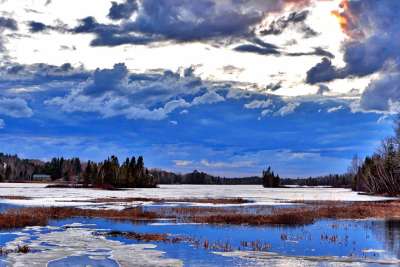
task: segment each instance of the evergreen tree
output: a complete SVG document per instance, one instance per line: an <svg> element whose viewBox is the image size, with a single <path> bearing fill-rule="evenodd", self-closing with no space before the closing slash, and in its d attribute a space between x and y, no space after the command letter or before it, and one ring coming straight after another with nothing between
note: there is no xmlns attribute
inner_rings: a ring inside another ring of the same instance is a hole
<svg viewBox="0 0 400 267"><path fill-rule="evenodd" d="M83 175L83 185L84 187L88 187L90 182L91 182L92 172L92 165L90 161L88 161L88 162Z"/></svg>
<svg viewBox="0 0 400 267"><path fill-rule="evenodd" d="M270 166L266 169L268 170L264 170L262 174L263 184L264 187L279 187L280 183L280 179L279 175L275 175Z"/></svg>

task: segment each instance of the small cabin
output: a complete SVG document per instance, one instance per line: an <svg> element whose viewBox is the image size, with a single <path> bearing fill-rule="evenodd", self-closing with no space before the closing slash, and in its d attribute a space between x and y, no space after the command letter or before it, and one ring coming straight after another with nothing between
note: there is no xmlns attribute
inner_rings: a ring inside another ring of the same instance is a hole
<svg viewBox="0 0 400 267"><path fill-rule="evenodd" d="M51 176L46 174L33 174L32 177L32 181L51 181Z"/></svg>

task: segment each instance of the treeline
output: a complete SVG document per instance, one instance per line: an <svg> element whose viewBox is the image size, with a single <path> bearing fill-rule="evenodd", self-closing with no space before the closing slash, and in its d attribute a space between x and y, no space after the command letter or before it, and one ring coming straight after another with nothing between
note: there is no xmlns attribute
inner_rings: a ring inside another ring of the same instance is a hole
<svg viewBox="0 0 400 267"><path fill-rule="evenodd" d="M91 186L96 187L155 187L158 181L149 171L144 165L144 160L142 156L135 158L136 157L128 158L121 164L116 156L112 156L102 162L98 163L90 161L86 163L82 163L79 158L66 159L62 158L54 158L48 162L44 162L36 160L19 159L17 155L8 155L0 153L0 181L31 181L37 175L48 175L52 181L63 181L76 184L82 184L87 187Z"/></svg>
<svg viewBox="0 0 400 267"><path fill-rule="evenodd" d="M366 157L364 161L360 162L357 158L353 159L352 170L353 168L355 174L353 184L352 186L353 190L362 191L374 194L379 194L393 196L400 196L400 116L398 116L395 122L395 132L394 136L386 138L382 143L377 152L373 155L369 157Z"/></svg>
<svg viewBox="0 0 400 267"><path fill-rule="evenodd" d="M252 184L262 184L262 178L257 176L238 178L227 178L218 176L214 176L206 173L195 170L193 172L186 174L179 174L171 172L160 170L151 170L150 173L155 177L156 177L160 184L216 184L221 185L225 184L229 185Z"/></svg>
<svg viewBox="0 0 400 267"><path fill-rule="evenodd" d="M283 185L287 185L310 186L327 186L341 188L350 188L352 187L353 179L353 174L351 173L348 173L344 174L332 174L324 176L313 177L305 178L290 178L282 179L281 182Z"/></svg>

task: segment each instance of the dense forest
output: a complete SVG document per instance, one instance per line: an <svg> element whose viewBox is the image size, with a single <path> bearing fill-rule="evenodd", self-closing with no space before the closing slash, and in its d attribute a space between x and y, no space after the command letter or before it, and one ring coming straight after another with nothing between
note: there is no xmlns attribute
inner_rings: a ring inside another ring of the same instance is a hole
<svg viewBox="0 0 400 267"><path fill-rule="evenodd" d="M141 156L136 159L136 157L128 158L121 164L116 156L112 156L102 162L98 163L93 162L81 163L79 158L66 159L62 158L54 158L48 162L44 162L37 160L31 160L21 159L14 155L8 155L0 153L0 181L29 181L34 179L35 175L48 175L52 181L64 181L69 183L80 184L87 187L91 186L96 187L155 187L157 184L157 180L144 165L144 160Z"/></svg>
<svg viewBox="0 0 400 267"><path fill-rule="evenodd" d="M360 162L357 158L353 158L352 169L355 174L352 186L353 190L366 192L374 194L382 194L392 196L396 196L400 195L400 117L399 115L395 121L395 131L394 136L386 138L382 143L375 154L365 158L365 160Z"/></svg>

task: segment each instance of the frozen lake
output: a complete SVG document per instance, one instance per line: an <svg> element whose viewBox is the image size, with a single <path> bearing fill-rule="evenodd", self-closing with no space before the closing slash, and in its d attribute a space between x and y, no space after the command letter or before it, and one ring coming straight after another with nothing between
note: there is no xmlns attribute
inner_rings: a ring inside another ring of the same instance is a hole
<svg viewBox="0 0 400 267"><path fill-rule="evenodd" d="M46 188L47 184L36 184L0 183L0 196L18 196L32 198L27 200L15 199L11 200L7 199L0 200L3 203L34 206L86 206L121 209L130 206L140 205L149 203L94 203L86 202L94 199L105 198L133 198L137 197L146 198L180 199L185 198L241 198L252 201L253 203L237 204L240 205L287 205L294 201L376 201L389 199L389 198L361 195L348 189L318 187L320 188L302 188L298 187L288 188L264 188L260 185L160 185L159 188L143 188L112 191L92 189L74 188Z"/></svg>

